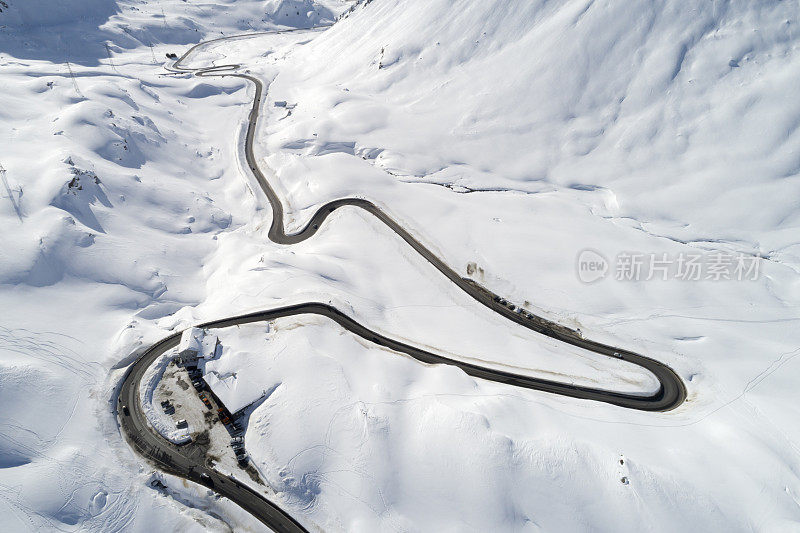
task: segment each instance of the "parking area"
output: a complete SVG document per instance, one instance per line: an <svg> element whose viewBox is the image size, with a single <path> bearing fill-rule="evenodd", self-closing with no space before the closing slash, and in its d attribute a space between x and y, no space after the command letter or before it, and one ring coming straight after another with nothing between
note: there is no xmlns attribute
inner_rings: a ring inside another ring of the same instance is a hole
<svg viewBox="0 0 800 533"><path fill-rule="evenodd" d="M255 469L250 465L245 445L244 433L246 428L227 411L207 387L200 372L193 367L185 367L174 360L169 363L153 393L154 408L169 416L176 427L187 427L192 440L188 446L194 446L204 452L211 464L233 474L237 471L245 471L249 478L258 483L262 483Z"/></svg>

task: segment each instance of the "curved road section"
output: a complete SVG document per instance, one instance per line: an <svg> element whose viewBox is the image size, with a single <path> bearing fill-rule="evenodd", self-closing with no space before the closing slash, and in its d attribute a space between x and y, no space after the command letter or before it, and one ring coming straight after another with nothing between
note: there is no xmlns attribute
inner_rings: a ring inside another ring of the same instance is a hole
<svg viewBox="0 0 800 533"><path fill-rule="evenodd" d="M264 92L262 82L253 76L233 72L240 67L236 64L194 69L183 67L182 63L199 47L221 40L246 38L256 34L247 34L208 41L195 45L171 66L171 70L178 72L193 72L198 76L227 76L245 79L255 84L255 95L248 121L245 143L246 160L250 170L271 204L273 216L268 238L279 244L294 244L312 237L330 214L341 207L355 207L367 211L384 223L446 277L476 301L509 320L529 329L574 346L599 354L624 360L646 369L658 379L660 386L656 393L646 396L616 392L564 383L502 371L448 358L398 341L371 330L330 305L319 303L307 303L235 316L200 324L201 328L220 328L302 314L315 314L329 318L351 332L369 341L407 355L427 364L446 364L456 366L471 376L504 384L582 399L604 402L627 408L646 411L668 411L680 405L687 398L683 382L671 368L651 358L626 350L586 339L577 331L523 310L473 281L458 274L380 208L368 200L357 198L348 198L332 201L319 208L305 227L296 233L286 233L281 201L257 164L253 151L254 137ZM139 396L139 384L145 371L160 355L177 346L180 336L178 331L146 350L128 370L123 380L118 399L118 414L122 431L135 450L166 472L203 484L235 502L275 531L284 532L306 531L301 524L272 502L233 478L222 475L206 465L203 455L191 446L177 446L167 441L150 428L142 411Z"/></svg>

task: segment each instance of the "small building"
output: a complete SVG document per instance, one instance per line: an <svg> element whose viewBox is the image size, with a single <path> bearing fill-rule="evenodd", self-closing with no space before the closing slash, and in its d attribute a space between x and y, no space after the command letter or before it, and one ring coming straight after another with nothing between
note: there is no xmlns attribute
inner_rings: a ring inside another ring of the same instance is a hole
<svg viewBox="0 0 800 533"><path fill-rule="evenodd" d="M215 357L219 344L218 336L211 334L207 334L203 329L192 327L183 331L177 351L177 361L186 366L197 366L199 359L211 359Z"/></svg>
<svg viewBox="0 0 800 533"><path fill-rule="evenodd" d="M206 333L201 329L192 327L183 331L177 351L178 353L177 358L178 362L185 365L188 364L195 365L199 354L202 349L202 341Z"/></svg>

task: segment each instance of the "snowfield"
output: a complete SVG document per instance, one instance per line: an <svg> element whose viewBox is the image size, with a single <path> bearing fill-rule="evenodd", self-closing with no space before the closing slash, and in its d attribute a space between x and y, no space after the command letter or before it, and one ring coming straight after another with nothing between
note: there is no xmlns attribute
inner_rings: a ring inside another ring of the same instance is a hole
<svg viewBox="0 0 800 533"><path fill-rule="evenodd" d="M114 415L115 393L126 368L145 348L170 333L210 319L313 300L331 304L376 331L454 358L571 383L644 394L658 386L651 375L625 362L596 356L512 325L463 294L382 224L360 210L340 209L311 240L287 247L267 239L272 212L243 160L244 128L254 90L241 80L174 74L164 69L167 53L181 54L200 41L244 33L331 25L329 29L249 36L204 45L183 63L190 68L235 63L264 81L267 90L255 142L260 165L282 199L289 231L301 228L322 203L341 197L362 197L377 204L456 270L530 310L582 331L585 337L644 353L674 368L686 384L689 399L673 412L647 413L484 382L453 368L423 364L358 339L327 319L307 316L217 330L224 350L206 365L235 406L247 406L246 451L278 504L312 531L790 531L800 528L800 435L796 386L800 369L800 70L797 4L777 1L594 1L340 0L88 1L7 0L0 3L0 219L5 227L0 248L0 507L6 531L264 530L248 513L200 486L154 472L123 440ZM624 253L754 257L759 273L754 280L615 279L614 262ZM589 285L579 280L575 262L589 248L612 264L607 277Z"/></svg>

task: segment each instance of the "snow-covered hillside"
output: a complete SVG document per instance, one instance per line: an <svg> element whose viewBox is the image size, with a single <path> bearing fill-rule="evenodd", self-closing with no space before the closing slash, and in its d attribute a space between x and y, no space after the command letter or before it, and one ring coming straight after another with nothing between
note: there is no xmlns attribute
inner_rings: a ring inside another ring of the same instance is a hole
<svg viewBox="0 0 800 533"><path fill-rule="evenodd" d="M28 29L39 27L49 27L85 23L101 24L112 15L119 12L119 7L114 0L57 1L53 0L5 0L4 5L0 5L0 20L5 27L24 27Z"/></svg>
<svg viewBox="0 0 800 533"><path fill-rule="evenodd" d="M4 530L260 530L260 525L238 507L152 470L123 441L112 413L114 393L125 367L145 347L174 330L205 320L292 303L327 300L364 324L391 336L459 358L584 385L631 392L652 390L653 378L628 364L588 354L515 327L469 299L375 219L357 210L338 210L311 240L292 246L273 245L266 236L272 212L242 163L243 126L254 91L239 80L172 75L162 68L166 53L180 53L202 40L255 31L329 24L354 7L328 30L216 42L186 60L187 67L239 63L268 86L255 151L285 205L288 227L297 229L327 200L351 195L373 200L457 270L518 303L581 331L587 337L644 353L673 367L687 384L688 402L669 413L645 413L482 382L449 367L429 367L360 341L327 320L304 317L219 332L225 349L214 370L238 379L251 402L246 440L253 463L285 509L309 527L329 531L559 531L792 530L800 527L800 491L796 389L800 341L800 118L797 4L783 1L463 0L340 0L92 1L6 0L0 3L0 220L5 228L0 244L0 496ZM759 257L756 280L613 279L584 284L575 272L578 255L588 247L611 261L624 253Z"/></svg>
<svg viewBox="0 0 800 533"><path fill-rule="evenodd" d="M260 134L264 162L276 173L292 227L300 227L320 203L349 194L375 200L467 275L469 262L477 262L483 282L517 301L527 301L561 321L577 325L590 337L637 347L677 369L688 385L690 401L672 414L644 416L544 397L540 408L519 408L510 400L488 410L473 399L454 413L405 391L378 400L365 392L352 394L367 405L365 414L350 411L336 427L363 428L359 452L320 421L317 432L289 449L304 450L303 460L279 453L287 432L273 430L293 403L289 386L255 412L264 423L266 470L285 472L288 488L315 483L314 511L347 528L421 528L436 516L455 529L523 528L535 522L546 530L704 529L785 528L798 519L796 402L792 401L798 351L799 258L800 110L794 89L800 84L796 5L783 2L538 2L384 1L371 2L289 57L279 68L264 67L270 86L269 117ZM576 257L589 247L612 259L622 253L760 256L758 281L605 280L587 286L575 274ZM376 474L387 448L411 430L429 445L444 421L458 420L466 411L485 417L486 428L467 430L469 444L432 446L437 463L474 465L481 474L454 465L421 490L426 468L403 467L382 481L352 482L352 471ZM469 320L450 320L431 310L395 307L389 312L398 329L415 341L468 354L482 341ZM419 402L433 420L416 417L414 429L393 433L407 414L375 414L385 402ZM507 449L491 440L503 440L516 467L505 475L475 458L478 451ZM604 469L618 453L641 471L629 475ZM360 513L341 511L366 499L353 486L384 498ZM540 460L552 470L535 474L527 459L544 445L550 452ZM455 515L416 500L418 493L447 501ZM435 387L438 394L476 394L466 385ZM257 273L249 272L242 286L265 285ZM596 513L583 497L606 509L621 505L616 512ZM281 100L294 105L290 115L270 105ZM595 465L568 466L572 454ZM472 494L454 492L454 487L485 487ZM481 398L511 392L487 387ZM578 478L582 483L569 488L561 480ZM502 353L510 344L491 336ZM315 416L303 413L304 426L314 424ZM568 430L564 415L581 421ZM470 305L442 286L465 309ZM486 500L500 493L497 508ZM283 286L261 292L279 295ZM408 482L408 492L393 490Z"/></svg>
<svg viewBox="0 0 800 533"><path fill-rule="evenodd" d="M0 219L5 228L0 239L0 433L0 505L3 531L64 530L226 530L226 522L257 528L256 522L234 505L205 498L206 492L165 478L168 489L150 485L151 473L122 440L112 413L114 390L121 376L111 370L126 365L138 347L165 334L153 321L204 300L203 258L215 248L217 235L247 222L255 203L236 166L237 134L250 96L240 83L207 84L168 74L162 67L166 54L194 42L226 34L275 28L263 2L241 0L215 3L8 0L0 15ZM328 8L347 7L348 3L330 2Z"/></svg>
<svg viewBox="0 0 800 533"><path fill-rule="evenodd" d="M272 98L300 103L290 119L276 123L264 138L273 151L295 145L311 131L317 134L302 146L307 153L320 153L327 142L355 143L354 151L401 179L479 188L507 188L532 192L557 188L584 191L605 200L597 215L610 219L626 219L652 234L692 242L726 240L747 251L797 262L796 236L786 228L797 222L797 155L800 103L794 93L800 79L800 68L796 60L797 6L787 2L561 2L489 3L442 0L418 3L387 0L361 10L298 52L272 88ZM768 209L746 209L742 200L756 194Z"/></svg>

